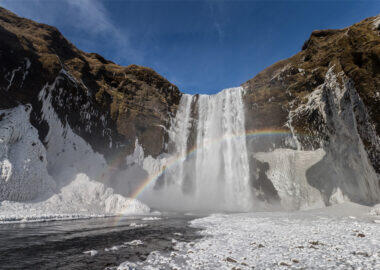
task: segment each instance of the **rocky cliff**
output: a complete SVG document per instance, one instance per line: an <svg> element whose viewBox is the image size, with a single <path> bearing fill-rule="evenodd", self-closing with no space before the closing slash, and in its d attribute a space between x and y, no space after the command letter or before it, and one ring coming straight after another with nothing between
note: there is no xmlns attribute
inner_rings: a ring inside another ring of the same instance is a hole
<svg viewBox="0 0 380 270"><path fill-rule="evenodd" d="M42 142L48 131L46 124L41 118L41 102L38 97L41 90L45 87L55 84L51 91L51 101L61 121L70 125L74 132L85 139L97 151L107 156L121 152L124 157L133 151L136 138L147 153L156 156L164 151L166 138L164 130L169 124L168 120L170 116L175 115L181 94L176 86L172 84L151 69L135 65L124 67L117 65L95 53L86 53L78 49L63 37L56 28L19 17L0 7L0 61L1 65L0 74L0 109L12 108L20 104L32 104L31 121L38 131Z"/></svg>
<svg viewBox="0 0 380 270"><path fill-rule="evenodd" d="M306 171L305 183L323 192L325 201L328 205L333 193L338 189L352 200L359 202L367 200L379 201L379 193L372 193L370 189L379 191L380 155L380 16L366 19L345 29L313 31L309 39L305 41L300 52L292 57L277 63L265 69L252 79L243 84L246 94L244 98L246 106L246 129L262 129L287 130L295 139L292 143L286 135L269 140L249 140L250 148L258 151L267 152L277 148L301 150L306 152L321 149L327 152L323 158ZM277 194L266 174L262 177L256 177L254 183L268 194ZM253 166L268 171L269 167L252 157ZM292 156L293 162L301 162L305 157ZM289 176L283 175L283 180Z"/></svg>
<svg viewBox="0 0 380 270"><path fill-rule="evenodd" d="M121 211L135 213L146 212L148 208L134 201L129 200L109 189L116 171L126 166L126 157L134 152L137 140L146 155L156 156L166 151L168 136L166 130L170 124L170 118L175 115L181 95L177 87L149 68L133 65L123 67L105 59L96 53L87 53L78 49L61 35L56 28L20 17L0 7L0 219L11 220L23 218L27 216L34 219L40 216L77 216L79 212L84 215L113 214Z"/></svg>
<svg viewBox="0 0 380 270"><path fill-rule="evenodd" d="M345 29L314 31L299 53L267 68L237 89L223 92L217 97L183 95L177 87L151 69L134 65L122 67L96 54L81 51L63 37L56 28L19 17L0 7L0 201L48 201L50 205L64 205L62 212L76 212L73 201L81 208L85 200L88 211L100 208L112 213L130 204L123 196L137 195L135 191L155 180L154 190L165 184L164 177L175 183L178 173L186 175L181 192L194 193L197 186L192 182L197 156L212 157L214 153L201 154L199 142L216 141L212 134L227 141L220 141L216 151L219 171L214 174L204 167L204 175L217 180L219 174L226 178L225 166L238 160L228 155L231 149L248 152L243 165L234 166L235 172L249 181L254 200L291 209L319 207L347 200L369 204L380 201L380 17L372 17ZM209 132L213 127L220 128L220 123L209 123L221 121L238 135L239 141L226 135L223 129ZM5 211L15 211L14 204L0 204L0 214ZM189 163L181 166L179 172L174 165L180 161ZM34 208L44 214L45 203ZM240 137L245 126L246 142ZM239 193L229 195L238 201ZM193 198L189 197L189 205L193 205ZM159 200L167 195L156 195ZM182 200L182 193L175 196Z"/></svg>

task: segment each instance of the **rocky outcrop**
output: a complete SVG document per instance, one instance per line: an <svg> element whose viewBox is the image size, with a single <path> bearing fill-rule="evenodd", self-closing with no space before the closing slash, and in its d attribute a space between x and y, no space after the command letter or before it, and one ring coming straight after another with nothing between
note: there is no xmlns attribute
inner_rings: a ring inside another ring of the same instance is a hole
<svg viewBox="0 0 380 270"><path fill-rule="evenodd" d="M305 171L307 184L315 188L323 194L324 203L328 205L339 196L358 202L379 200L380 181L379 177L380 169L380 42L379 17L372 17L344 29L314 31L302 47L302 51L290 58L279 62L260 72L257 76L243 84L246 91L244 99L246 106L246 130L258 129L285 130L284 134L273 139L247 139L251 149L260 152L270 152L278 148L292 149L299 155L298 151L310 151L321 149L326 152L321 160L307 165L308 169ZM280 154L271 156L260 160L271 161L275 167ZM295 176L282 174L282 181ZM251 154L251 163L255 164L255 155ZM257 187L260 179L254 182Z"/></svg>
<svg viewBox="0 0 380 270"><path fill-rule="evenodd" d="M358 125L357 129L374 166L377 172L380 172L380 157L379 142L371 138L374 134L368 133L369 125L373 126L377 139L380 133L380 40L379 17L372 17L347 28L339 30L322 30L314 31L303 46L301 52L288 59L279 62L265 69L252 79L243 84L246 91L245 99L247 111L247 129L278 129L289 128L287 124L290 118L290 113L306 103L310 94L325 82L326 74L329 69L334 66L336 74L340 73L339 80L341 84L348 80L352 82L357 94L355 104L359 98L364 106L354 105ZM320 129L322 124L314 111L309 111L295 117L291 117L294 132L299 135L303 149L312 149L320 146L320 141L329 139Z"/></svg>
<svg viewBox="0 0 380 270"><path fill-rule="evenodd" d="M32 109L31 116L32 125L37 129L42 142L45 138L50 126L41 118L42 101L38 94L44 89L48 89L47 94L51 95L51 103L60 119L64 124L68 123L75 133L84 138L96 151L105 155L109 161L117 159L121 162L112 163L120 166L126 155L133 153L136 138L142 146L146 154L156 156L165 151L165 144L167 140L166 128L169 124L169 117L175 115L181 94L177 87L151 69L135 65L124 67L115 64L94 53L86 53L78 49L63 37L56 28L19 17L0 7L0 109L8 109L21 104L31 104Z"/></svg>

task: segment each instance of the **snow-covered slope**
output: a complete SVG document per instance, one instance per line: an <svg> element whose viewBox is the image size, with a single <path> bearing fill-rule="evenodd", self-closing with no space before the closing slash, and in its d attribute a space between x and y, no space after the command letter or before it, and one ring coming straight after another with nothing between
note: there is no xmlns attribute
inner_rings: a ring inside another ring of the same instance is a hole
<svg viewBox="0 0 380 270"><path fill-rule="evenodd" d="M31 125L29 120L30 106L20 105L12 109L0 111L2 118L1 122L0 161L0 201L0 220L6 221L32 220L62 218L72 218L105 215L126 214L141 214L149 212L149 208L135 199L129 199L119 194L115 194L113 190L102 183L108 179L110 171L102 155L95 153L89 144L73 132L68 124L63 125L57 116L50 101L51 97L47 91L54 87L54 83L45 87L40 94L43 115L41 120L45 121L50 128L43 145L38 136L37 130Z"/></svg>

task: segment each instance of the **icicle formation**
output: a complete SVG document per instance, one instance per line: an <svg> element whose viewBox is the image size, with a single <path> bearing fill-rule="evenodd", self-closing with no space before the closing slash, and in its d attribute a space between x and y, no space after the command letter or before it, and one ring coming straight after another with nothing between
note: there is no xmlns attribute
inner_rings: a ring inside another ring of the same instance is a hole
<svg viewBox="0 0 380 270"><path fill-rule="evenodd" d="M252 201L249 183L249 166L245 136L235 136L245 133L245 126L244 111L242 99L242 88L238 87L224 90L216 95L201 95L197 97L189 95L183 95L180 106L170 132L175 151L181 160L177 165L167 169L163 177L160 189L166 197L172 195L172 200L179 204L184 203L186 208L200 210L212 210L217 209L221 210L242 211L251 209ZM191 149L189 144L192 124L193 123L196 150L188 154ZM192 122L192 106L198 119ZM178 196L179 192L183 198Z"/></svg>

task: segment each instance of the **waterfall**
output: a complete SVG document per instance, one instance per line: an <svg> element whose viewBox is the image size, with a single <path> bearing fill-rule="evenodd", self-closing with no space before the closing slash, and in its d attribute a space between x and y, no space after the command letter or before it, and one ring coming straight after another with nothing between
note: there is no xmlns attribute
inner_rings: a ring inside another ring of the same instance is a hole
<svg viewBox="0 0 380 270"><path fill-rule="evenodd" d="M171 180L171 184L182 186L184 181L184 165L186 160L187 152L187 143L189 134L190 126L191 105L193 96L186 94L184 94L181 99L178 111L173 123L172 124L169 133L170 138L175 147L174 152L178 157L179 159L177 166L172 170L172 178L177 179L172 181Z"/></svg>
<svg viewBox="0 0 380 270"><path fill-rule="evenodd" d="M245 211L252 209L252 202L251 189L249 183L249 166L245 134L244 108L242 98L242 87L237 87L224 90L214 95L201 95L195 96L183 95L175 118L172 123L169 134L172 147L171 154L177 156L177 162L166 169L159 187L151 193L155 193L153 205L176 209L180 208L192 210L212 210Z"/></svg>

